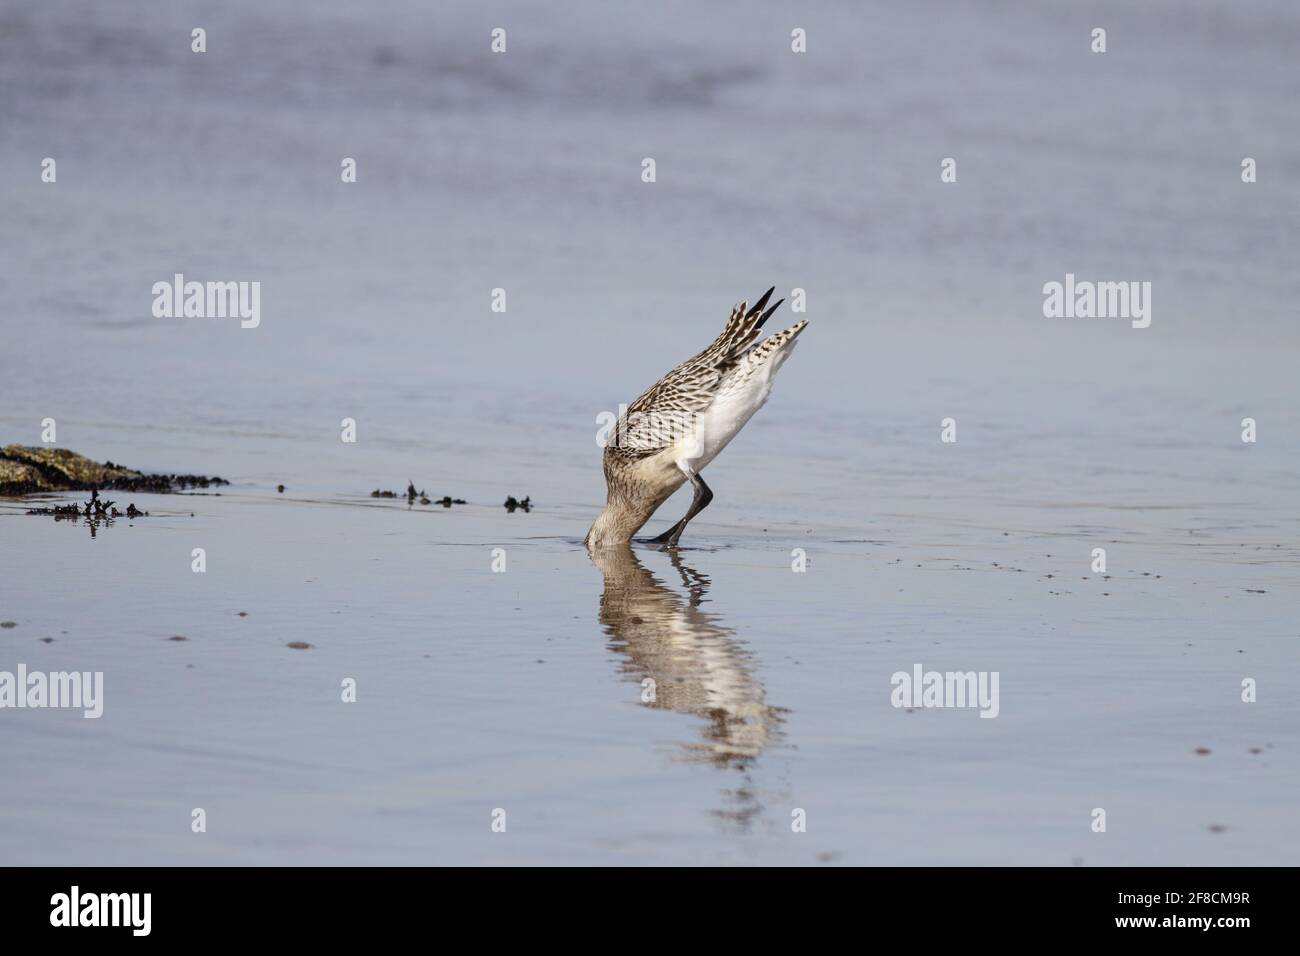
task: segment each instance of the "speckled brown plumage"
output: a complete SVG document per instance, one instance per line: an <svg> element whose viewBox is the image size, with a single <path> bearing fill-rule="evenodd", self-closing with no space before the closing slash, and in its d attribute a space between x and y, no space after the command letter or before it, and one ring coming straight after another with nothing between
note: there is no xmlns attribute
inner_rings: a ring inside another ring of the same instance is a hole
<svg viewBox="0 0 1300 956"><path fill-rule="evenodd" d="M700 488L705 490L704 506L712 496L691 465L696 461L701 469L717 452L695 447L710 436L710 422L724 409L723 423L713 422L713 432L726 432L730 421L737 422L729 434L720 435L719 450L765 399L777 361L805 327L805 321L758 342L764 324L785 300L766 307L775 287L769 289L750 309L743 301L734 307L722 333L706 348L674 368L651 386L626 409L606 443L603 462L608 494L606 507L587 536L589 546L628 541L662 503L688 479L696 483L698 503ZM687 521L703 505L696 504L672 537L672 545Z"/></svg>

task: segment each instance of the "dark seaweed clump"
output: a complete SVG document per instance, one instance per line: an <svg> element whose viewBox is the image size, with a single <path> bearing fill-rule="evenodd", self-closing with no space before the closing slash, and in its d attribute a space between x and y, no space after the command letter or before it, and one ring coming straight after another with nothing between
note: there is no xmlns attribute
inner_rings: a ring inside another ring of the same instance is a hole
<svg viewBox="0 0 1300 956"><path fill-rule="evenodd" d="M85 519L93 538L100 525L111 526L114 520L123 516L123 512L118 509L115 501L100 498L99 489L91 489L91 497L83 506L72 503L58 506L29 509L26 513L30 515L41 515L54 517L56 521ZM124 516L132 519L149 516L148 512L138 509L133 503L129 503Z"/></svg>
<svg viewBox="0 0 1300 956"><path fill-rule="evenodd" d="M424 490L417 491L413 483L408 480L408 487L404 496L400 496L396 492L378 489L373 490L369 495L374 498L392 498L405 497L409 505L413 505L417 502L422 505L440 504L445 508L449 508L454 504L460 505L467 504L466 500L446 495L438 499L430 499Z"/></svg>
<svg viewBox="0 0 1300 956"><path fill-rule="evenodd" d="M82 517L97 520L110 520L124 515L116 506L116 501L100 498L98 489L92 489L90 499L82 505L71 503L65 505L29 509L26 514L52 516L58 519L74 519ZM130 518L149 516L148 512L142 511L132 503L127 506L125 515Z"/></svg>
<svg viewBox="0 0 1300 956"><path fill-rule="evenodd" d="M216 476L204 476L189 474L145 474L138 477L126 477L112 480L105 485L105 490L111 490L161 494L197 488L219 487L229 485L229 481Z"/></svg>

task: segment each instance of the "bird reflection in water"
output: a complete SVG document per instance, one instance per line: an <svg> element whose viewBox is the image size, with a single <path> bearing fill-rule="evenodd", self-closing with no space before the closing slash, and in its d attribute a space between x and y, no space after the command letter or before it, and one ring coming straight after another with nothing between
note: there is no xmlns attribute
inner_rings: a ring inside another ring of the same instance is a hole
<svg viewBox="0 0 1300 956"><path fill-rule="evenodd" d="M697 716L706 722L701 729L702 740L682 744L684 759L745 773L764 750L779 740L782 709L768 705L751 658L731 628L701 607L710 583L708 577L685 565L674 548L666 553L684 586L685 595L663 583L644 567L628 546L592 550L592 560L605 578L597 617L609 638L609 648L622 658L623 673L643 686L641 699L647 707ZM722 819L746 827L761 810L757 793L747 773L739 787L723 791L727 807L715 814Z"/></svg>

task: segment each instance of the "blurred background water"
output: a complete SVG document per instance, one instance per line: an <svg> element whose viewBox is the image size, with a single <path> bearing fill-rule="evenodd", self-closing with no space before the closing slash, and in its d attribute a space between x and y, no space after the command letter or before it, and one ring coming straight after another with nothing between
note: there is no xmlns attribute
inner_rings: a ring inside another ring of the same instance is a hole
<svg viewBox="0 0 1300 956"><path fill-rule="evenodd" d="M594 422L711 338L735 300L804 287L812 328L764 415L736 448L831 460L864 481L899 467L920 478L941 417L955 416L983 471L1065 455L1053 480L1103 467L1198 472L1223 449L1239 454L1239 418L1261 421L1253 481L1294 475L1294 399L1300 151L1296 138L1300 12L1290 3L941 4L656 4L648 8L577 2L555 9L503 3L325 2L303 9L267 3L75 2L11 5L0 20L0 171L5 187L0 421L9 440L35 442L41 417L57 418L65 446L141 466L311 480L324 465L375 474L416 469L430 480L485 481L484 465L531 478L548 501L593 502L601 495ZM1153 327L1134 331L1123 320L1044 319L1041 286L1069 272L1083 278L1153 282ZM179 271L194 279L261 281L263 324L153 319L151 285ZM337 447L341 418L357 418L364 451ZM1088 51L1092 25L1110 31L1106 55ZM508 53L486 53L494 26L507 28ZM957 158L958 183L940 184L939 160ZM357 158L359 182L340 183L341 157ZM1242 156L1259 161L1259 183L1240 182ZM208 53L189 52L192 26L208 30ZM39 182L42 157L58 160L57 185ZM807 29L809 53L790 53L789 31ZM656 158L658 182L640 182L643 157ZM508 313L489 311L495 287L507 289Z"/></svg>

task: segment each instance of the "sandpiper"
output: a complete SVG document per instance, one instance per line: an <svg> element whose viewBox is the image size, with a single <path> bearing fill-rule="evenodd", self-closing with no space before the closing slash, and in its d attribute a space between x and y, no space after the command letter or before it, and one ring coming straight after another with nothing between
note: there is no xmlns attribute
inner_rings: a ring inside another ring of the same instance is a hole
<svg viewBox="0 0 1300 956"><path fill-rule="evenodd" d="M767 400L776 371L790 353L807 320L758 341L762 327L784 300L766 308L773 286L749 309L744 301L735 306L721 334L710 346L670 371L629 406L606 443L603 462L607 486L607 503L584 539L590 548L627 544L661 504L688 480L694 486L694 497L685 516L650 543L674 548L689 521L712 501L713 495L700 474Z"/></svg>

